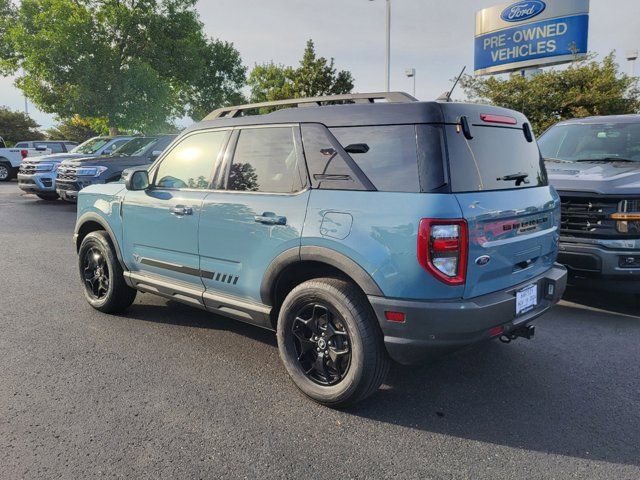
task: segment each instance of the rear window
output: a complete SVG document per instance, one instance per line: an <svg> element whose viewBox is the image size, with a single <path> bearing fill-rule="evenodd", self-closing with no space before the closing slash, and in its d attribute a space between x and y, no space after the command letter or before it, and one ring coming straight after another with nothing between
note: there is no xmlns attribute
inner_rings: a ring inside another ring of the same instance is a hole
<svg viewBox="0 0 640 480"><path fill-rule="evenodd" d="M536 142L528 142L522 129L472 125L471 130L473 138L468 140L456 125L446 125L446 130L451 188L453 192L462 192L517 189L548 185L547 177Z"/></svg>

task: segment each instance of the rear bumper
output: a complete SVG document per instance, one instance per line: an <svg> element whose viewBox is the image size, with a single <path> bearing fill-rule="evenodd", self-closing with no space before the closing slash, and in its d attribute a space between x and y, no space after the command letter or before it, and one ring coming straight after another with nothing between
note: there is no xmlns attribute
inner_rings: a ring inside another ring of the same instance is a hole
<svg viewBox="0 0 640 480"><path fill-rule="evenodd" d="M18 176L18 184L19 188L28 193L42 193L46 192L53 193L56 191L55 176L55 172L45 172L31 175L27 175L19 173Z"/></svg>
<svg viewBox="0 0 640 480"><path fill-rule="evenodd" d="M561 241L558 261L568 267L570 275L568 283L580 286L587 286L627 293L640 293L640 247L634 248L608 248L602 245L565 242ZM636 259L636 263L626 266L627 259ZM633 245L638 242L632 241Z"/></svg>
<svg viewBox="0 0 640 480"><path fill-rule="evenodd" d="M420 363L429 358L458 349L483 340L492 338L489 330L495 327L503 327L505 333L528 324L548 310L559 301L565 291L567 279L567 270L562 266L557 264L545 273L526 282L508 289L467 300L436 302L411 301L369 296L370 303L373 307L384 335L385 346L392 359L402 364L413 364ZM523 315L516 317L516 292L525 287L534 283L538 284L538 303L535 309ZM405 323L390 322L385 317L385 311L405 312ZM553 294L548 294L551 285L553 285Z"/></svg>

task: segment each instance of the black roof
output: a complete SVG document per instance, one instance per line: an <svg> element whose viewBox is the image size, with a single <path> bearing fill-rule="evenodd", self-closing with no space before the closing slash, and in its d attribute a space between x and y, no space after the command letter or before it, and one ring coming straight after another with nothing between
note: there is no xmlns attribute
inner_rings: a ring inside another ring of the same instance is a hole
<svg viewBox="0 0 640 480"><path fill-rule="evenodd" d="M382 125L428 123L457 123L462 115L467 116L471 123L481 123L480 114L486 114L507 115L516 118L520 127L527 120L521 113L498 107L488 105L451 102L415 102L404 103L362 103L335 105L288 108L280 109L268 114L228 118L224 117L200 122L188 128L185 133L201 129L240 126L298 123L320 123L330 127Z"/></svg>

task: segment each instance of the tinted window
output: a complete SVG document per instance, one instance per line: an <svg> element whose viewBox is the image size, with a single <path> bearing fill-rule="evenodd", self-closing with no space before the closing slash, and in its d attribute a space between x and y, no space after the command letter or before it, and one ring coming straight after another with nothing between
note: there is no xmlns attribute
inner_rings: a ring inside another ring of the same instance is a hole
<svg viewBox="0 0 640 480"><path fill-rule="evenodd" d="M395 125L390 126L356 127L334 128L331 131L364 173L374 185L377 190L391 192L419 192L420 188L418 171L416 126L412 125Z"/></svg>
<svg viewBox="0 0 640 480"><path fill-rule="evenodd" d="M63 148L62 144L58 143L49 143L42 145L46 148L51 149L52 153L61 153L65 152L64 148Z"/></svg>
<svg viewBox="0 0 640 480"><path fill-rule="evenodd" d="M209 188L213 169L218 161L221 150L226 141L228 133L224 131L196 133L185 138L169 152L157 169L155 185L162 188L182 188L205 189Z"/></svg>
<svg viewBox="0 0 640 480"><path fill-rule="evenodd" d="M619 158L629 160L640 161L640 122L636 123L578 124L558 125L553 127L540 138L539 144L542 155L546 158L568 161L580 161Z"/></svg>
<svg viewBox="0 0 640 480"><path fill-rule="evenodd" d="M110 138L101 138L97 137L86 141L73 149L72 151L73 153L88 154L95 154L101 149L109 142Z"/></svg>
<svg viewBox="0 0 640 480"><path fill-rule="evenodd" d="M421 189L424 192L434 192L446 186L445 163L444 156L445 148L443 127L438 125L417 125L418 165Z"/></svg>
<svg viewBox="0 0 640 480"><path fill-rule="evenodd" d="M536 142L528 142L522 129L475 126L471 126L473 139L469 140L453 125L446 125L446 131L452 190L458 192L511 189L541 186L547 184L547 178Z"/></svg>
<svg viewBox="0 0 640 480"><path fill-rule="evenodd" d="M307 124L302 126L302 134L305 156L313 188L344 190L369 190L359 178L357 172L349 166L349 161L355 164L328 131L323 125L315 124Z"/></svg>
<svg viewBox="0 0 640 480"><path fill-rule="evenodd" d="M114 152L116 150L130 141L132 140L130 139L119 139L121 140L116 140L104 150L103 154L110 154Z"/></svg>
<svg viewBox="0 0 640 480"><path fill-rule="evenodd" d="M15 148L28 148L28 144L25 142L21 142L23 143L19 143L15 144Z"/></svg>
<svg viewBox="0 0 640 480"><path fill-rule="evenodd" d="M277 193L293 193L303 188L298 167L297 156L292 127L272 128L245 129L240 132L229 174L227 189L239 191L253 191Z"/></svg>
<svg viewBox="0 0 640 480"><path fill-rule="evenodd" d="M139 137L127 142L115 151L114 150L114 154L118 155L127 156L137 156L142 155L145 150L153 143L157 142L157 138L153 137Z"/></svg>

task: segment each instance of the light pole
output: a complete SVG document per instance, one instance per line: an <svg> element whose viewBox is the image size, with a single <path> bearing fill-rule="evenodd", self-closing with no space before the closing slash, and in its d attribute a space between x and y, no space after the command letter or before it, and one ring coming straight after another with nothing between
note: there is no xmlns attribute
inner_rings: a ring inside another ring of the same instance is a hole
<svg viewBox="0 0 640 480"><path fill-rule="evenodd" d="M636 62L638 58L639 54L639 50L631 50L627 52L627 59L631 64L631 74L634 78L636 74L635 69Z"/></svg>
<svg viewBox="0 0 640 480"><path fill-rule="evenodd" d="M405 71L406 76L413 79L413 95L415 98L416 94L416 72L415 68L406 68Z"/></svg>
<svg viewBox="0 0 640 480"><path fill-rule="evenodd" d="M385 91L388 92L390 91L390 44L391 16L391 0L386 0L386 42L385 65ZM374 0L368 0L371 1L376 1Z"/></svg>

